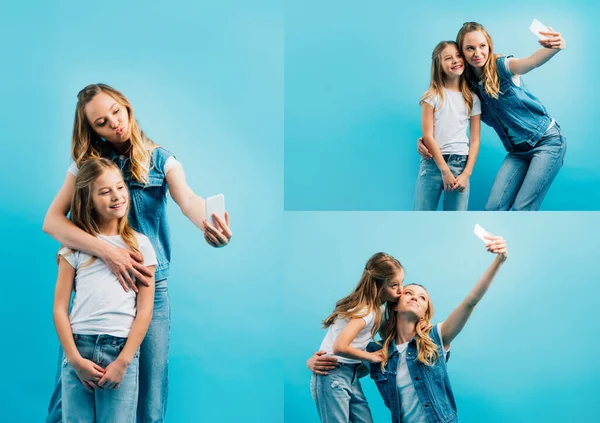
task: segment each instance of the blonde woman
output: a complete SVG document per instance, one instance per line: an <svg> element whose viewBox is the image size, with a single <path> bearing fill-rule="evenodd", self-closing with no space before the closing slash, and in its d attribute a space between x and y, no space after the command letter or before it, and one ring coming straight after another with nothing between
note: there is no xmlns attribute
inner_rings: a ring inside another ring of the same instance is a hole
<svg viewBox="0 0 600 423"><path fill-rule="evenodd" d="M150 239L157 254L156 282L153 318L141 348L140 359L140 383L138 409L138 420L145 422L162 422L165 416L168 386L168 356L170 332L170 307L167 288L171 248L166 209L168 192L186 217L203 232L207 243L216 248L226 246L232 237L227 214L225 223L215 215L219 228L208 224L204 199L196 195L187 184L183 168L171 152L157 145L145 135L137 123L132 106L122 93L105 84L92 84L79 91L76 107L71 151L73 162L68 171L63 185L50 206L42 229L67 247L90 254L101 259L116 277L125 291L138 289L134 281L147 283L149 275L140 255L128 249L109 246L74 225L66 216L71 204L75 180L81 166L91 158L102 157L113 161L121 170L131 194L130 225ZM50 402L48 422L60 422L60 378Z"/></svg>
<svg viewBox="0 0 600 423"><path fill-rule="evenodd" d="M420 285L414 284L406 285L397 304L387 304L387 317L380 331L383 341L370 343L366 351L381 351L384 356L383 362L370 365L371 375L377 386L386 406L390 409L393 423L407 422L416 423L450 423L458 421L456 405L446 368L446 360L449 353L451 343L461 331L468 320L472 312L489 288L497 272L507 258L507 247L503 237L487 235L486 249L497 256L468 295L446 320L434 326L430 323L434 313L432 301L426 289Z"/></svg>

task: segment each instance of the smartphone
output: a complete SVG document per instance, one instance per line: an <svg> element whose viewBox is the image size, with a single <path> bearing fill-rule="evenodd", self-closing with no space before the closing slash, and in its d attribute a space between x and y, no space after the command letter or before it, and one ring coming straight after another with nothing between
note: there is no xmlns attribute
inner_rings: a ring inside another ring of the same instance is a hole
<svg viewBox="0 0 600 423"><path fill-rule="evenodd" d="M485 235L488 235L488 232L483 229L479 224L476 224L474 228L474 234L482 240L482 241L487 244L491 241L487 239L486 240Z"/></svg>
<svg viewBox="0 0 600 423"><path fill-rule="evenodd" d="M534 18L530 26L530 31L537 36L540 40L544 40L548 39L548 37L539 33L542 31L546 32L550 30L538 20Z"/></svg>
<svg viewBox="0 0 600 423"><path fill-rule="evenodd" d="M225 223L225 217L224 194L219 194L205 199L206 218L210 224L216 228L216 229L220 229L220 227L212 215L215 214Z"/></svg>

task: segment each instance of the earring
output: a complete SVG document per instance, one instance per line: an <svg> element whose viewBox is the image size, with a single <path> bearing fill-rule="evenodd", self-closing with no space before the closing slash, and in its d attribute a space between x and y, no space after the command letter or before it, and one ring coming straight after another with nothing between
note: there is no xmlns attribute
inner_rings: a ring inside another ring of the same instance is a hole
<svg viewBox="0 0 600 423"><path fill-rule="evenodd" d="M100 138L102 142L106 142L106 139L103 137Z"/></svg>

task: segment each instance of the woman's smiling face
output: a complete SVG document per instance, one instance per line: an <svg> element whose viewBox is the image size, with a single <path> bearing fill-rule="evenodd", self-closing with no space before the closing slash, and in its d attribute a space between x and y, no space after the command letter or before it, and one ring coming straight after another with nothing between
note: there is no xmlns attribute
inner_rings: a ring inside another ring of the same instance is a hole
<svg viewBox="0 0 600 423"><path fill-rule="evenodd" d="M463 40L462 51L464 59L466 60L468 64L476 68L482 68L486 63L488 59L490 46L483 32L479 31L473 31L466 34L465 35Z"/></svg>

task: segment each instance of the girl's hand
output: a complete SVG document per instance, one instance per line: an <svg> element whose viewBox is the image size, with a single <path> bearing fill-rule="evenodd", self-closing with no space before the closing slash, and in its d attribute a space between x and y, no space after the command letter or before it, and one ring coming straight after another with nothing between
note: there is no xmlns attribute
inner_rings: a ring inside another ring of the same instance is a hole
<svg viewBox="0 0 600 423"><path fill-rule="evenodd" d="M431 159L433 157L425 145L423 141L423 137L418 138L417 147L417 151L421 157L427 160Z"/></svg>
<svg viewBox="0 0 600 423"><path fill-rule="evenodd" d="M368 361L372 363L381 363L385 358L383 354L382 350L380 350L370 353L370 355Z"/></svg>
<svg viewBox="0 0 600 423"><path fill-rule="evenodd" d="M232 237L232 232L229 227L229 216L227 212L225 212L225 223L215 214L213 214L213 217L217 222L220 229L217 229L211 225L209 223L206 219L204 222L205 230L204 234L206 242L213 247L218 248L226 246L230 241Z"/></svg>
<svg viewBox="0 0 600 423"><path fill-rule="evenodd" d="M463 173L462 173L457 177L456 176L455 181L452 190L457 190L460 192L462 192L467 188L469 180L469 177Z"/></svg>
<svg viewBox="0 0 600 423"><path fill-rule="evenodd" d="M128 365L125 361L118 358L106 367L105 372L102 378L98 381L98 386L102 388L113 389L117 389L122 381L126 373Z"/></svg>
<svg viewBox="0 0 600 423"><path fill-rule="evenodd" d="M326 355L326 352L321 350L317 352L307 360L306 365L309 370L314 373L321 375L328 375L328 370L332 370L336 368L338 364L338 359L335 357Z"/></svg>
<svg viewBox="0 0 600 423"><path fill-rule="evenodd" d="M555 32L552 28L548 27L549 31L543 31L545 32L540 31L540 35L541 34L548 37L547 39L543 40L539 40L539 42L543 47L551 49L556 49L563 50L566 46L566 42L562 36L559 32Z"/></svg>
<svg viewBox="0 0 600 423"><path fill-rule="evenodd" d="M105 255L102 259L113 273L118 279L121 285L127 293L131 287L137 294L138 290L136 282L132 276L138 281L149 287L149 281L152 276L152 274L143 263L143 258L141 254L132 251L124 248L114 248L110 247Z"/></svg>
<svg viewBox="0 0 600 423"><path fill-rule="evenodd" d="M453 190L455 185L456 179L452 173L448 168L447 170L445 170L441 171L442 175L443 182L444 188L444 192L448 192Z"/></svg>
<svg viewBox="0 0 600 423"><path fill-rule="evenodd" d="M494 236L490 234L484 236L489 242L486 243L486 250L494 254L498 254L498 257L504 262L507 258L507 246L506 242L503 237L499 236Z"/></svg>
<svg viewBox="0 0 600 423"><path fill-rule="evenodd" d="M93 392L93 389L103 389L97 385L99 380L101 380L104 375L105 370L100 366L93 362L82 357L79 358L70 363L80 380L84 386L88 391Z"/></svg>

